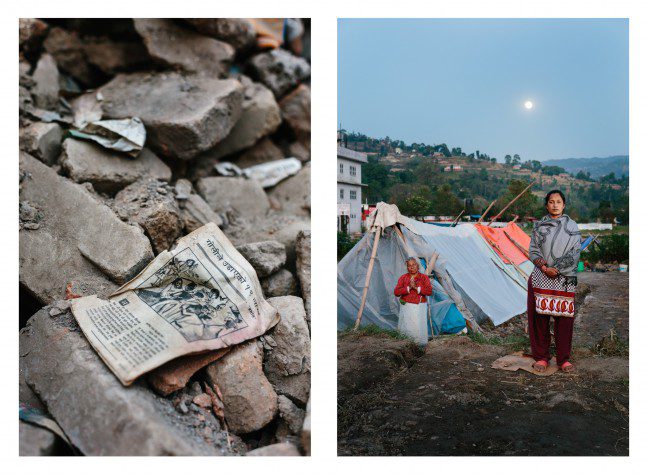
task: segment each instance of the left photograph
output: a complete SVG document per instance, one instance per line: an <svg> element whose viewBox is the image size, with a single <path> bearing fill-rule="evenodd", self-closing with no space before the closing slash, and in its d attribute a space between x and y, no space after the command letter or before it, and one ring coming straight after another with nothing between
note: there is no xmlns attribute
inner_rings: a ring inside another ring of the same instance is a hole
<svg viewBox="0 0 648 475"><path fill-rule="evenodd" d="M21 18L19 22L19 446L20 456L121 455L310 455L311 314L310 147L310 18L88 19Z"/></svg>

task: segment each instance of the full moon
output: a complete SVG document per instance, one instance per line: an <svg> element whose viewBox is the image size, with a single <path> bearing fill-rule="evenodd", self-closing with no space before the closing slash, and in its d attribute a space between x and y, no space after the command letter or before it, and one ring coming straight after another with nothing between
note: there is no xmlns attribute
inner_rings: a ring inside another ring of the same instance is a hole
<svg viewBox="0 0 648 475"><path fill-rule="evenodd" d="M534 105L532 101L528 100L524 102L524 105L525 109L529 110L533 109Z"/></svg>

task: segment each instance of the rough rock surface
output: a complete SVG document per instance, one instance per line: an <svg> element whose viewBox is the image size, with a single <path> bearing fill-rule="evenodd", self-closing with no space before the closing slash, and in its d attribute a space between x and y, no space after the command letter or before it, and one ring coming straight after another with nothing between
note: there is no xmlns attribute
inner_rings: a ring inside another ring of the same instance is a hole
<svg viewBox="0 0 648 475"><path fill-rule="evenodd" d="M296 446L288 442L283 442L281 443L273 444L258 448L248 452L245 456L299 456L300 454Z"/></svg>
<svg viewBox="0 0 648 475"><path fill-rule="evenodd" d="M274 329L268 333L274 341L275 345L271 350L266 351L264 362L264 371L278 394L285 395L302 404L306 404L310 393L310 338L302 298L291 296L268 298L269 303L279 311L281 319Z"/></svg>
<svg viewBox="0 0 648 475"><path fill-rule="evenodd" d="M150 55L164 65L189 72L202 73L219 77L225 76L233 59L235 51L229 44L197 33L188 28L183 28L170 19L141 19L133 19L135 28L142 38Z"/></svg>
<svg viewBox="0 0 648 475"><path fill-rule="evenodd" d="M138 73L118 76L100 89L104 99L102 106L106 118L139 117L144 122L147 132L147 143L156 151L166 156L174 156L183 160L187 160L212 147L227 136L241 115L243 96L243 87L238 81L231 79L220 80L208 77L169 72L156 74Z"/></svg>
<svg viewBox="0 0 648 475"><path fill-rule="evenodd" d="M198 194L192 193L188 198L188 199L181 203L181 216L184 221L185 230L189 233L210 222L212 222L220 227L223 222L222 218L214 212L204 199Z"/></svg>
<svg viewBox="0 0 648 475"><path fill-rule="evenodd" d="M48 25L44 22L40 20L31 18L19 18L19 47L21 52L28 56L35 54L40 48L43 40L48 30Z"/></svg>
<svg viewBox="0 0 648 475"><path fill-rule="evenodd" d="M22 129L21 127L19 137L20 149L30 154L50 166L56 163L61 152L61 145L63 134L63 130L58 124L54 123L36 122Z"/></svg>
<svg viewBox="0 0 648 475"><path fill-rule="evenodd" d="M50 29L48 34L43 44L46 51L53 56L58 67L80 81L87 86L92 86L97 84L99 79L99 75L91 66L88 62L83 49L83 45L76 33L69 32L59 27L55 27Z"/></svg>
<svg viewBox="0 0 648 475"><path fill-rule="evenodd" d="M270 208L270 204L267 196L260 184L255 180L251 180L241 177L206 177L197 181L197 189L200 194L215 212L220 213L225 212L232 209L243 215L251 217L260 216L265 216Z"/></svg>
<svg viewBox="0 0 648 475"><path fill-rule="evenodd" d="M50 54L45 54L40 57L32 76L34 83L31 93L37 106L44 109L54 108L58 104L59 86L59 72L54 58Z"/></svg>
<svg viewBox="0 0 648 475"><path fill-rule="evenodd" d="M195 30L205 35L222 40L230 44L238 50L250 48L254 43L256 38L256 33L252 24L249 20L238 18L197 18L193 19L185 19Z"/></svg>
<svg viewBox="0 0 648 475"><path fill-rule="evenodd" d="M77 281L87 294L97 293L104 296L117 288L108 278L119 284L135 276L153 257L150 244L140 229L126 224L84 187L59 176L51 169L26 153L20 153L20 167L23 177L19 199L28 201L42 212L43 216L40 227L35 230L21 230L19 239L20 255L20 281L42 304L64 297L67 283Z"/></svg>
<svg viewBox="0 0 648 475"><path fill-rule="evenodd" d="M207 153L217 159L250 147L256 143L259 139L276 131L281 122L281 113L278 105L271 91L260 83L255 83L243 75L240 80L245 89L242 106L243 110L240 118L227 137Z"/></svg>
<svg viewBox="0 0 648 475"><path fill-rule="evenodd" d="M56 442L56 437L52 432L37 426L21 421L19 423L19 456L48 456L53 454Z"/></svg>
<svg viewBox="0 0 648 475"><path fill-rule="evenodd" d="M295 247L297 259L296 262L297 274L302 292L302 296L304 300L305 308L308 322L310 323L311 317L311 231L305 231L298 234Z"/></svg>
<svg viewBox="0 0 648 475"><path fill-rule="evenodd" d="M292 142L285 147L285 151L286 155L296 158L303 162L310 161L310 148L306 148L302 143L298 142Z"/></svg>
<svg viewBox="0 0 648 475"><path fill-rule="evenodd" d="M243 256L250 263L257 273L258 277L265 277L270 275L280 269L286 263L286 251L284 245L276 241L263 241L261 242L251 243L236 247Z"/></svg>
<svg viewBox="0 0 648 475"><path fill-rule="evenodd" d="M104 73L110 75L140 67L151 61L151 59L145 47L141 42L131 41L116 41L103 37L86 40L83 45L83 50L89 63L95 66Z"/></svg>
<svg viewBox="0 0 648 475"><path fill-rule="evenodd" d="M276 49L269 52L261 53L253 57L250 61L249 66L254 76L271 89L278 99L293 89L300 83L310 77L310 66L307 61L302 58L297 57L286 51L281 49Z"/></svg>
<svg viewBox="0 0 648 475"><path fill-rule="evenodd" d="M261 284L265 298L289 295L294 295L297 290L297 283L295 278L291 272L285 269L282 269L261 280Z"/></svg>
<svg viewBox="0 0 648 475"><path fill-rule="evenodd" d="M306 148L310 149L311 121L311 93L310 89L307 85L301 84L293 91L284 97L280 102L281 109L283 118L294 133L298 141L303 144Z"/></svg>
<svg viewBox="0 0 648 475"><path fill-rule="evenodd" d="M235 161L237 165L242 168L245 168L268 162L285 158L284 154L280 148L272 142L272 140L266 137L260 140L253 146L240 154Z"/></svg>
<svg viewBox="0 0 648 475"><path fill-rule="evenodd" d="M281 395L278 398L278 408L281 419L286 422L287 426L293 434L299 434L302 428L305 415L305 411L296 406L290 399L285 396Z"/></svg>
<svg viewBox="0 0 648 475"><path fill-rule="evenodd" d="M277 412L277 395L262 370L262 351L257 341L253 340L235 347L223 358L209 365L206 370L208 382L213 385L217 385L222 394L225 416L230 428L234 433L241 434L249 433L260 429L269 423L274 417Z"/></svg>
<svg viewBox="0 0 648 475"><path fill-rule="evenodd" d="M150 240L155 254L168 250L177 238L181 236L184 223L180 216L180 210L171 188L164 183L152 178L146 178L137 181L120 191L115 197L113 207L119 216L123 219L132 221L140 225Z"/></svg>
<svg viewBox="0 0 648 475"><path fill-rule="evenodd" d="M226 445L216 447L206 443L192 428L197 418L192 412L182 418L168 400L156 396L142 384L137 382L129 387L124 387L103 363L82 334L69 310L52 318L46 308L34 315L20 333L20 364L23 369L26 381L46 404L49 411L75 446L85 455L224 455L230 453Z"/></svg>
<svg viewBox="0 0 648 475"><path fill-rule="evenodd" d="M171 180L171 169L147 148L143 149L136 159L121 153L111 151L92 143L68 138L63 143L63 153L60 162L67 175L77 183L90 182L98 192L114 193L142 178L149 177L165 181Z"/></svg>
<svg viewBox="0 0 648 475"><path fill-rule="evenodd" d="M306 408L306 412L303 424L301 435L301 441L302 447L306 456L311 456L311 399L309 395L309 399Z"/></svg>
<svg viewBox="0 0 648 475"><path fill-rule="evenodd" d="M269 196L276 201L282 212L294 215L310 216L310 208L311 168L309 162L295 175L286 179L278 184L270 190Z"/></svg>

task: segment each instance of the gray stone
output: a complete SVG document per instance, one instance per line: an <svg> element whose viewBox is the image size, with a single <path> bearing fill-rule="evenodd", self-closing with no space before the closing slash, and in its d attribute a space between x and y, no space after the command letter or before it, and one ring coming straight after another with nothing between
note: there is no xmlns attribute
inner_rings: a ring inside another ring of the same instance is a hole
<svg viewBox="0 0 648 475"><path fill-rule="evenodd" d="M247 49L254 45L256 38L256 33L253 25L248 19L232 18L198 18L194 19L185 19L185 22L189 23L195 30L203 34L226 42L230 44L238 50Z"/></svg>
<svg viewBox="0 0 648 475"><path fill-rule="evenodd" d="M156 74L138 73L118 76L100 89L104 99L102 104L105 118L139 117L144 122L147 132L147 144L160 154L187 160L212 147L227 136L241 115L243 96L243 86L237 81L232 79L222 80L208 77L169 72Z"/></svg>
<svg viewBox="0 0 648 475"><path fill-rule="evenodd" d="M272 161L279 160L286 157L279 147L272 142L268 137L264 137L253 146L240 154L235 160L236 165L241 168L245 168Z"/></svg>
<svg viewBox="0 0 648 475"><path fill-rule="evenodd" d="M266 215L270 207L267 195L261 186L259 182L241 177L206 177L198 180L197 185L198 192L215 212L220 213L225 212L232 209L244 216L253 217Z"/></svg>
<svg viewBox="0 0 648 475"><path fill-rule="evenodd" d="M301 444L303 449L306 456L311 456L311 400L310 395L306 407L306 412L301 433Z"/></svg>
<svg viewBox="0 0 648 475"><path fill-rule="evenodd" d="M311 179L311 167L309 162L295 175L284 180L271 189L268 194L270 198L274 199L278 204L280 210L285 213L293 215L310 216L310 211L311 203L310 199Z"/></svg>
<svg viewBox="0 0 648 475"><path fill-rule="evenodd" d="M39 60L32 75L34 81L34 85L31 90L36 106L45 109L52 109L56 107L59 99L59 72L54 58L48 54L43 54Z"/></svg>
<svg viewBox="0 0 648 475"><path fill-rule="evenodd" d="M302 292L302 296L304 300L308 323L310 323L311 317L311 230L298 233L295 246L296 254L296 261L297 275L299 279Z"/></svg>
<svg viewBox="0 0 648 475"><path fill-rule="evenodd" d="M290 399L285 396L281 395L278 398L278 408L281 419L286 422L292 434L299 434L302 428L305 415L305 411L296 406Z"/></svg>
<svg viewBox="0 0 648 475"><path fill-rule="evenodd" d="M44 214L38 230L20 231L19 242L20 281L39 301L46 303L63 298L67 284L76 283L84 293L103 296L117 289L113 282L121 283L135 276L153 257L150 243L140 229L122 222L112 210L84 187L56 174L56 172L28 154L20 153L20 170L24 177L20 185L20 201L28 201ZM107 276L101 272L109 272Z"/></svg>
<svg viewBox="0 0 648 475"><path fill-rule="evenodd" d="M243 75L241 82L246 89L242 106L243 110L240 118L227 137L208 152L213 158L221 158L250 147L256 143L259 139L276 131L281 123L281 112L271 91L260 83L253 82Z"/></svg>
<svg viewBox="0 0 648 475"><path fill-rule="evenodd" d="M152 57L163 65L189 72L198 72L219 77L223 77L227 74L235 52L234 48L228 44L197 33L189 29L183 28L170 19L137 19L133 20L136 30L143 39L149 53Z"/></svg>
<svg viewBox="0 0 648 475"><path fill-rule="evenodd" d="M133 41L114 41L105 37L84 39L82 47L88 62L96 67L106 74L111 75L136 68L141 67L151 61L146 48L141 42Z"/></svg>
<svg viewBox="0 0 648 475"><path fill-rule="evenodd" d="M310 393L310 338L302 298L290 296L270 298L268 302L279 312L282 320L268 333L277 345L266 351L264 361L264 372L278 394L284 395L303 404L306 404Z"/></svg>
<svg viewBox="0 0 648 475"><path fill-rule="evenodd" d="M54 454L56 441L56 437L52 432L37 426L19 420L19 456L49 456Z"/></svg>
<svg viewBox="0 0 648 475"><path fill-rule="evenodd" d="M20 129L19 138L20 149L34 156L47 165L53 165L57 160L61 151L61 145L63 134L63 130L58 124L54 123L37 122Z"/></svg>
<svg viewBox="0 0 648 475"><path fill-rule="evenodd" d="M291 272L285 269L281 269L273 274L261 280L261 284L265 297L276 297L295 294L297 290L297 283L295 278Z"/></svg>
<svg viewBox="0 0 648 475"><path fill-rule="evenodd" d="M285 147L286 152L285 153L287 156L296 158L303 162L306 162L310 160L310 147L307 148L303 143L297 142L291 142Z"/></svg>
<svg viewBox="0 0 648 475"><path fill-rule="evenodd" d="M176 239L181 236L184 223L180 216L180 210L174 195L166 190L163 183L153 178L146 178L137 181L120 191L115 197L113 207L119 216L136 223L142 227L149 238L156 254L169 249Z"/></svg>
<svg viewBox="0 0 648 475"><path fill-rule="evenodd" d="M277 412L277 395L262 370L262 351L258 342L254 340L237 346L221 359L209 365L206 370L207 378L210 384L217 385L222 393L225 417L231 430L238 435L253 432L266 426L274 417Z"/></svg>
<svg viewBox="0 0 648 475"><path fill-rule="evenodd" d="M156 396L144 384L137 382L128 387L124 387L97 355L83 335L70 311L53 318L43 309L30 318L26 327L21 330L19 338L20 362L27 382L42 399L53 417L73 443L84 455L223 455L231 453L226 444L217 446L205 443L200 435L192 427L197 417L191 413L185 416L178 414L169 400Z"/></svg>
<svg viewBox="0 0 648 475"><path fill-rule="evenodd" d="M88 62L83 48L83 44L75 32L69 32L59 27L55 27L50 29L46 39L43 44L46 51L53 56L58 67L72 76L86 86L95 86L101 79L100 75L91 66Z"/></svg>
<svg viewBox="0 0 648 475"><path fill-rule="evenodd" d="M199 195L192 193L181 205L181 216L184 222L184 226L187 233L193 232L207 223L211 222L219 226L223 224L222 218L212 210L205 200Z"/></svg>
<svg viewBox="0 0 648 475"><path fill-rule="evenodd" d="M304 145L308 149L310 149L311 123L311 93L310 89L307 85L301 84L294 90L284 97L280 102L281 109L283 118L295 135L298 141Z"/></svg>
<svg viewBox="0 0 648 475"><path fill-rule="evenodd" d="M44 22L40 20L31 18L19 18L19 47L21 52L28 56L37 53L48 30L48 25Z"/></svg>
<svg viewBox="0 0 648 475"><path fill-rule="evenodd" d="M249 65L252 72L259 80L271 89L277 98L280 98L293 89L300 83L310 77L310 65L305 59L295 56L283 49L276 49L269 52L260 53L251 59Z"/></svg>
<svg viewBox="0 0 648 475"><path fill-rule="evenodd" d="M98 192L107 193L114 193L140 179L149 177L165 181L171 180L171 169L148 149L144 148L136 159L124 154L106 149L93 143L67 138L63 144L63 154L60 162L67 175L77 183L90 182Z"/></svg>
<svg viewBox="0 0 648 475"><path fill-rule="evenodd" d="M278 270L285 264L286 258L286 251L284 245L276 241L263 241L259 242L246 244L237 247L237 249L252 266L257 273L258 277L265 277L270 275Z"/></svg>
<svg viewBox="0 0 648 475"><path fill-rule="evenodd" d="M300 454L296 446L293 444L287 442L278 443L269 445L255 449L246 453L246 456L299 456Z"/></svg>

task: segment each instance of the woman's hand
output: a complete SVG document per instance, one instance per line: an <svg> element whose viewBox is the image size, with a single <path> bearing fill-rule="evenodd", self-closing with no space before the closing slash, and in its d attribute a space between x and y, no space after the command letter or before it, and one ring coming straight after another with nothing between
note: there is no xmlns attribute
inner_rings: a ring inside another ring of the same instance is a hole
<svg viewBox="0 0 648 475"><path fill-rule="evenodd" d="M416 286L415 276L410 276L410 286L411 288L415 288Z"/></svg>
<svg viewBox="0 0 648 475"><path fill-rule="evenodd" d="M545 275L546 275L551 278L555 278L559 275L559 271L555 268L551 267L547 267L544 271Z"/></svg>

